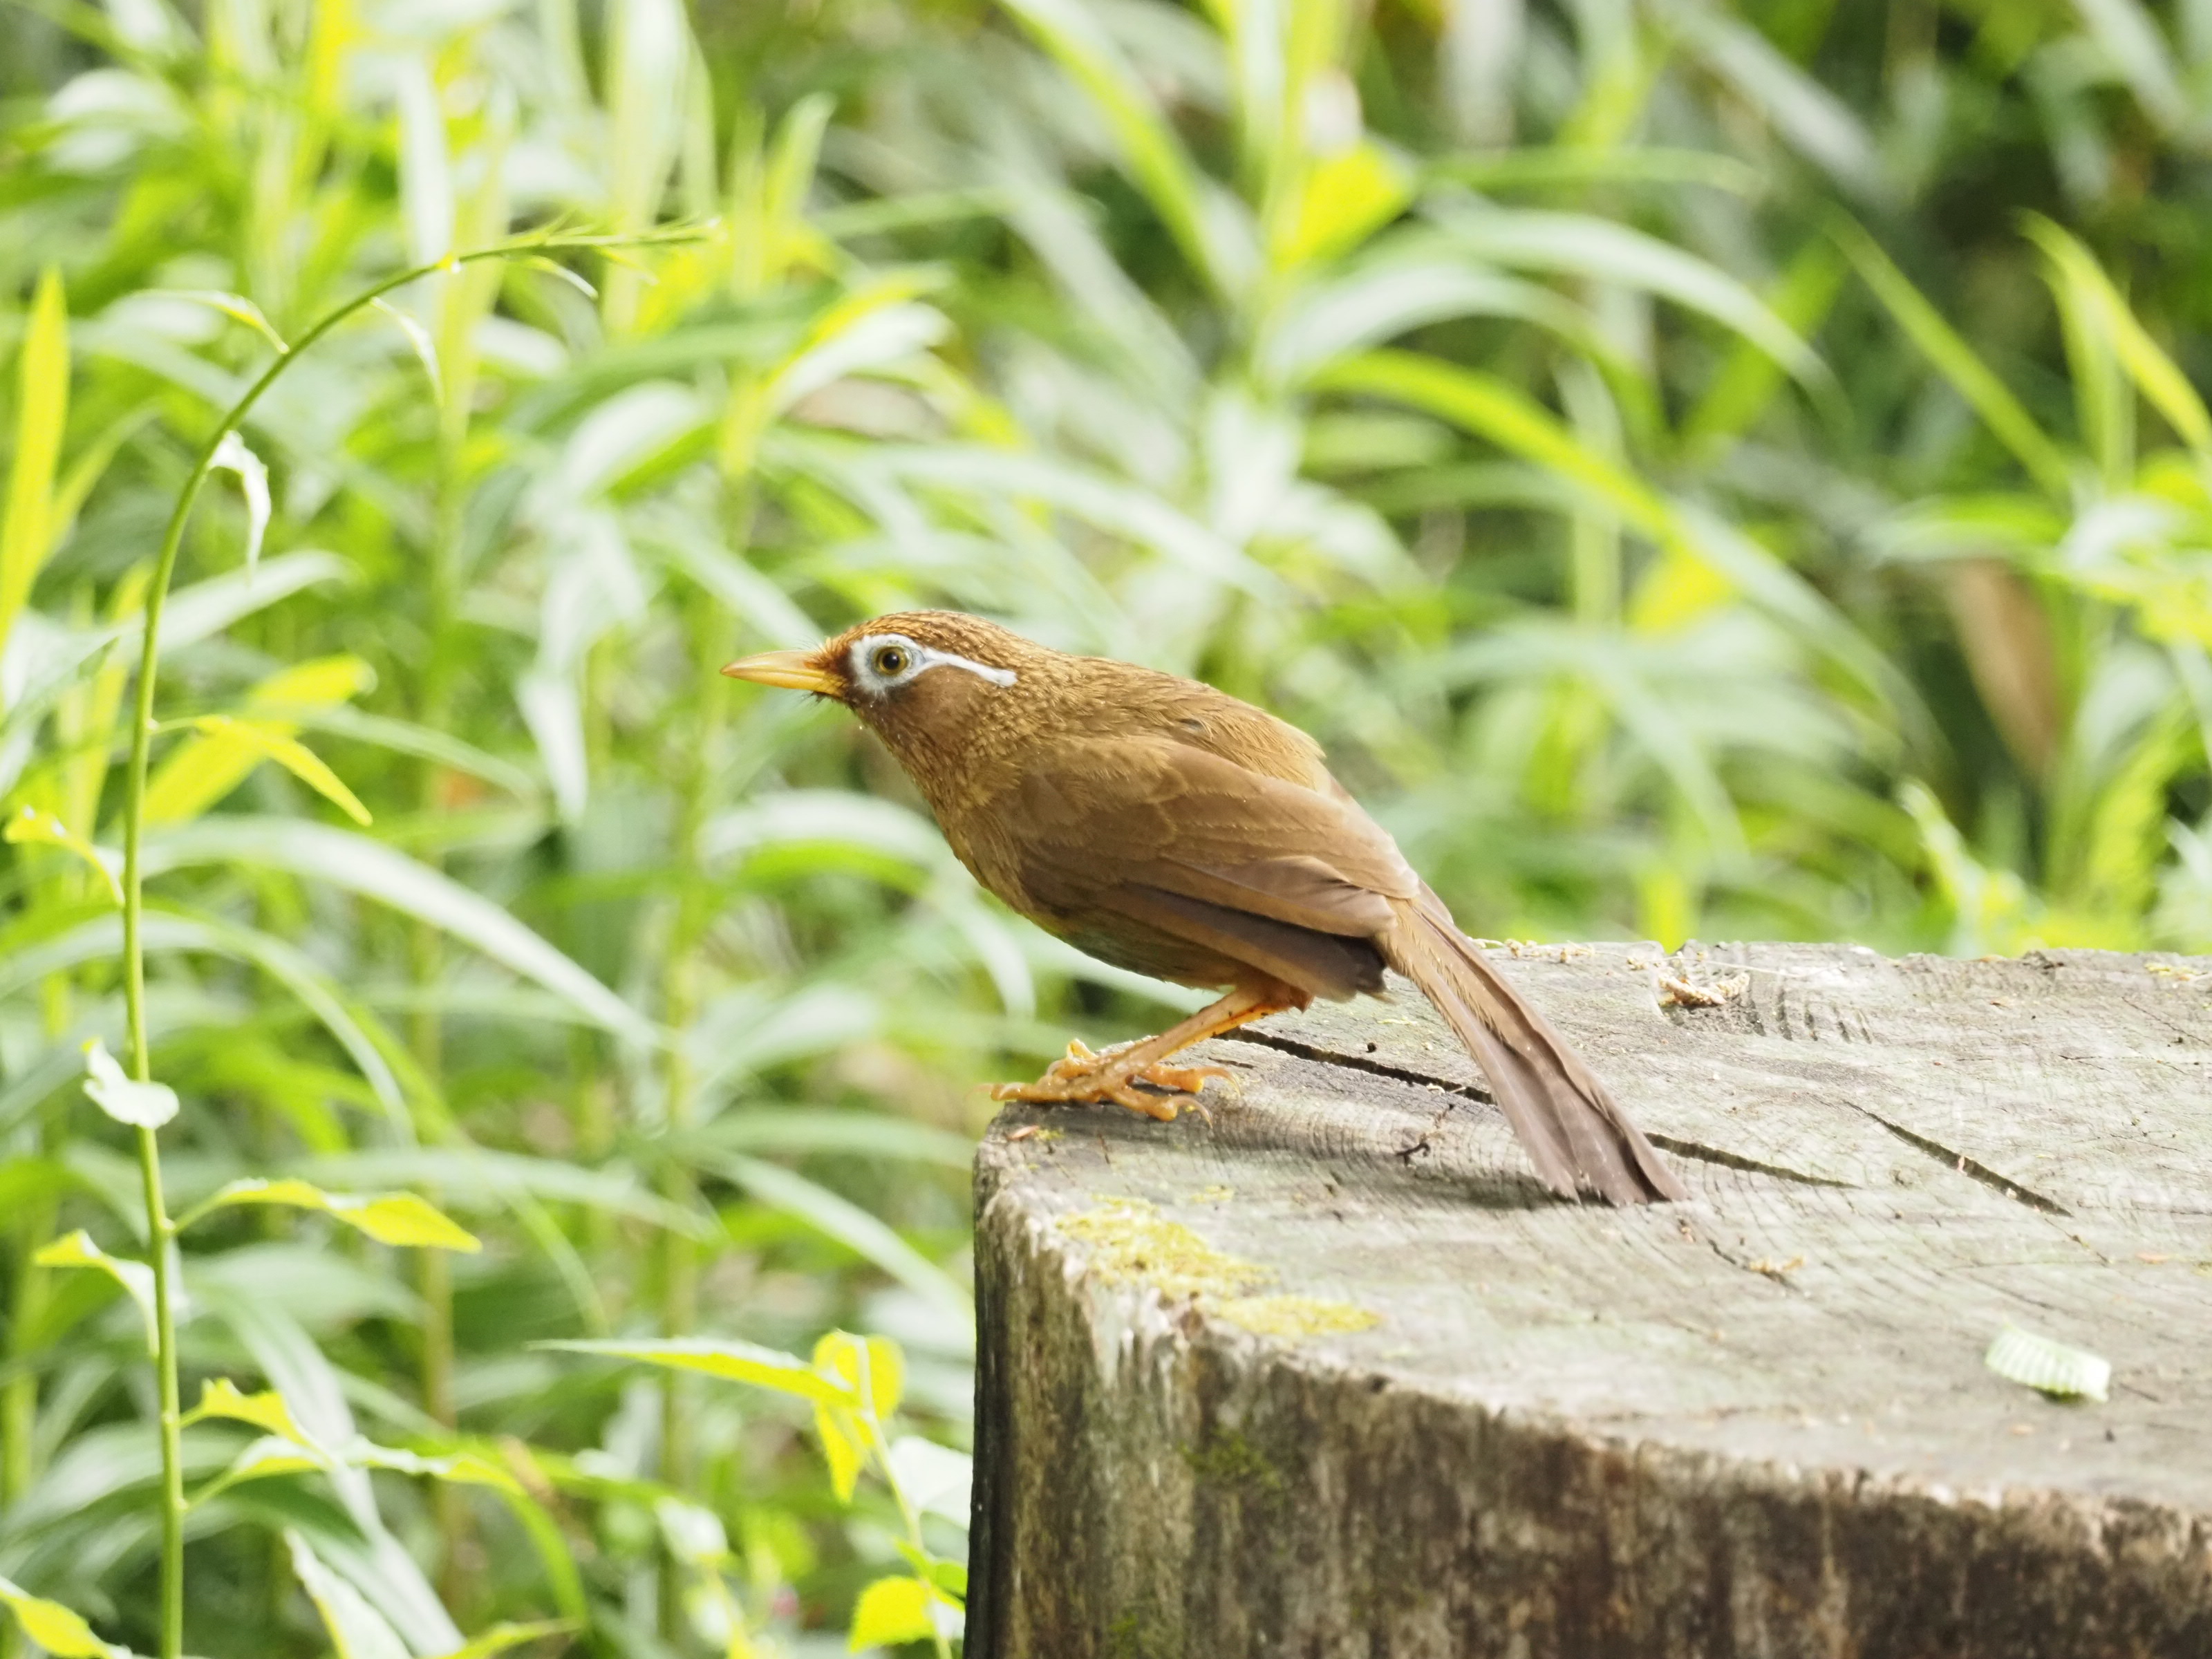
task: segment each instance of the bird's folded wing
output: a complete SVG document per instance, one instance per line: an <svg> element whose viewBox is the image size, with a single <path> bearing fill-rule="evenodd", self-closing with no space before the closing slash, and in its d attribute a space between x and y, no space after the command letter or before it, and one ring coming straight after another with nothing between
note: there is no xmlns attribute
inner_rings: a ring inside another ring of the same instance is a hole
<svg viewBox="0 0 2212 1659"><path fill-rule="evenodd" d="M1035 757L1007 810L1018 815L1025 885L1047 903L1092 903L1119 889L1140 888L1304 929L1346 938L1372 938L1393 925L1392 900L1415 897L1421 885L1388 836L1346 797L1328 795L1239 766L1234 761L1167 740L1117 738L1066 741L1044 747Z"/></svg>

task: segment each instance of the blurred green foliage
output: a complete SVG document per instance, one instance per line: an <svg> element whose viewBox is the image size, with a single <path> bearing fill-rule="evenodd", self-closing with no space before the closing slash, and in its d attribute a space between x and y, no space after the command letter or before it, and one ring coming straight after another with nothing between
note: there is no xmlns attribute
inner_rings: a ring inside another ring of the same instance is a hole
<svg viewBox="0 0 2212 1659"><path fill-rule="evenodd" d="M696 229L682 242L467 264L413 283L289 362L193 515L167 622L144 829L152 1065L182 1103L161 1140L171 1204L198 1217L180 1256L184 1431L191 1651L442 1655L479 1636L631 1654L825 1652L920 1634L957 1596L969 1351L964 1165L981 1079L1032 1071L1066 1036L1141 1030L1180 998L1079 959L981 897L886 762L833 712L717 679L720 661L912 603L983 610L1048 641L1200 674L1308 726L1475 931L1491 935L1852 938L1884 949L2012 952L2041 943L2205 949L2212 939L2212 421L2197 395L2212 291L2212 6L2204 0L823 0L678 6L674 0L6 0L0 15L0 1191L6 1278L0 1428L0 1596L60 1652L79 1638L27 1596L76 1608L109 1641L155 1647L161 1479L138 1297L148 1229L128 1135L82 1096L85 1042L125 1049L114 879L139 619L164 522L223 408L313 322L378 279L537 227ZM668 1379L533 1344L692 1336L723 1358ZM841 1325L902 1345L900 1385L877 1392L864 1355Z"/></svg>

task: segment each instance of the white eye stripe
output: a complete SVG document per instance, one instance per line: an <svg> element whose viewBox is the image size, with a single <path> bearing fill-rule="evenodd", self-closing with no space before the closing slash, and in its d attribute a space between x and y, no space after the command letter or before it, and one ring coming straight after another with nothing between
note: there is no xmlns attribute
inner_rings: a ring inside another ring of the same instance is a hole
<svg viewBox="0 0 2212 1659"><path fill-rule="evenodd" d="M994 684L1006 688L1018 683L1015 672L988 665L959 654L922 645L902 635L869 635L854 642L848 657L852 678L863 690L880 694L904 685L935 666L958 667ZM899 654L903 662L888 672L878 666L878 659L887 651Z"/></svg>
<svg viewBox="0 0 2212 1659"><path fill-rule="evenodd" d="M934 651L925 647L924 667L942 665L962 668L996 685L1007 688L1016 684L1018 677L1013 671L984 664L956 653Z"/></svg>

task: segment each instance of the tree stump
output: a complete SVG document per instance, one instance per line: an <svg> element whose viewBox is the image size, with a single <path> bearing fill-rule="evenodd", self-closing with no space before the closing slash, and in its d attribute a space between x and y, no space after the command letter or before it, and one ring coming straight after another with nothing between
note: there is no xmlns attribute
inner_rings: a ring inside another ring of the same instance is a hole
<svg viewBox="0 0 2212 1659"><path fill-rule="evenodd" d="M1691 1202L1625 1212L1555 1201L1535 1182L1469 1060L1416 993L1274 1018L1206 1052L1243 1083L1167 1127L1115 1109L1008 1111L977 1157L980 1365L970 1659L1223 1659L1255 1656L2035 1659L2039 1655L2212 1656L2212 962L2051 951L2018 960L1887 959L1850 946L1524 949L1500 963L1581 1048L1692 1188ZM2051 1400L1984 1367L1984 1352L2008 1324L2108 1358L2110 1401Z"/></svg>

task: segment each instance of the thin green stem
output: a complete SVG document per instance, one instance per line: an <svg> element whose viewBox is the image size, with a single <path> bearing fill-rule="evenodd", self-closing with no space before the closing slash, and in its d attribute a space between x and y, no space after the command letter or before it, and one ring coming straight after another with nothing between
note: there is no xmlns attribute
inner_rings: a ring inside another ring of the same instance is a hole
<svg viewBox="0 0 2212 1659"><path fill-rule="evenodd" d="M456 420L450 403L440 422L435 521L429 550L425 664L418 699L420 720L428 730L447 730L451 713L456 546L460 532L460 447L465 437L465 412ZM451 1262L444 1251L419 1251L419 1286L424 1304L421 1357L421 1390L424 1407L448 1433L458 1431L455 1381L456 1343ZM427 997L413 1022L413 1048L417 1063L429 1077L443 1073L444 1024L434 994L442 972L442 937L428 921L419 921L413 930L412 977ZM448 1610L459 1610L471 1590L467 1496L455 1482L434 1482L433 1501L441 1553L437 1582ZM420 769L418 805L427 815L437 811L441 766L428 759ZM444 862L438 852L425 854L434 869ZM465 389L456 386L447 395L464 399ZM435 1189L425 1195L438 1203Z"/></svg>
<svg viewBox="0 0 2212 1659"><path fill-rule="evenodd" d="M665 1123L670 1145L678 1145L694 1121L698 1082L681 1036L697 1018L701 998L697 957L711 915L696 854L711 801L714 760L726 700L709 698L683 740L682 779L672 854L679 881L666 946L662 995L664 1018L679 1039L670 1044L665 1061ZM671 1336L689 1334L697 1323L700 1252L696 1241L672 1229L665 1233L661 1285L663 1328ZM664 1398L664 1478L680 1487L690 1475L691 1463L690 1392L673 1377ZM662 1172L663 1194L673 1202L687 1205L695 1198L689 1170L672 1154ZM696 611L697 647L702 656L713 649L707 611Z"/></svg>
<svg viewBox="0 0 2212 1659"><path fill-rule="evenodd" d="M181 1653L184 1605L183 1522L185 1508L181 1455L181 1407L174 1330L172 1263L176 1229L165 1207L155 1131L143 1127L137 1131L139 1163L149 1232L155 1286L159 1387L163 1519L161 1580L162 1659L177 1659ZM147 1080L143 1061L139 1066L140 1080Z"/></svg>
<svg viewBox="0 0 2212 1659"><path fill-rule="evenodd" d="M681 732L681 786L672 855L679 884L665 958L662 1000L664 1018L677 1038L668 1048L664 1074L667 1144L679 1146L696 1115L698 1080L682 1038L697 1018L702 998L698 958L714 912L698 850L712 805L718 755L729 701L710 696L695 706L695 720ZM662 1328L670 1336L689 1334L698 1322L702 1258L698 1242L672 1228L664 1232L660 1284ZM696 1380L672 1374L663 1381L662 1474L667 1484L683 1489L695 1471ZM690 1172L672 1151L660 1172L663 1194L672 1203L689 1206L697 1197ZM713 611L693 607L694 653L706 660L723 641ZM673 1595L665 1599L664 1631L672 1634L679 1628ZM749 509L750 492L738 491L741 513ZM672 1571L662 1582L672 1593L676 1579Z"/></svg>
<svg viewBox="0 0 2212 1659"><path fill-rule="evenodd" d="M131 1067L138 1081L151 1081L150 1049L146 1026L143 917L143 811L152 738L161 620L187 522L221 446L299 353L382 295L417 278L435 266L410 270L383 282L320 319L290 352L279 355L235 403L203 447L171 516L146 599L143 644L135 699L124 820L124 933L125 988ZM162 1507L161 1659L181 1659L183 1645L183 1503L178 1372L168 1255L175 1227L163 1209L158 1148L153 1130L139 1131L139 1155L154 1261L162 1463Z"/></svg>
<svg viewBox="0 0 2212 1659"><path fill-rule="evenodd" d="M864 1346L860 1362L861 1377L855 1417L866 1432L870 1449L898 1507L911 1545L918 1553L927 1559L931 1553L924 1539L920 1514L903 1489L893 1468L883 1425L873 1406L873 1390L867 1373L868 1363ZM932 1621L931 1638L939 1659L951 1659L950 1643Z"/></svg>
<svg viewBox="0 0 2212 1659"><path fill-rule="evenodd" d="M285 369L314 343L385 295L437 271L485 259L695 239L700 232L675 228L638 236L538 235L517 239L419 265L376 283L317 320L291 348L273 360L228 411L202 447L170 518L145 599L144 626L131 735L124 822L124 930L125 992L132 1071L140 1082L151 1081L150 1049L147 1031L143 930L143 835L162 616L191 514L224 440L236 429ZM168 1255L175 1228L163 1210L157 1145L152 1131L141 1130L139 1152L155 1271L163 1482L161 1659L181 1659L183 1642L183 1501L178 1375Z"/></svg>

